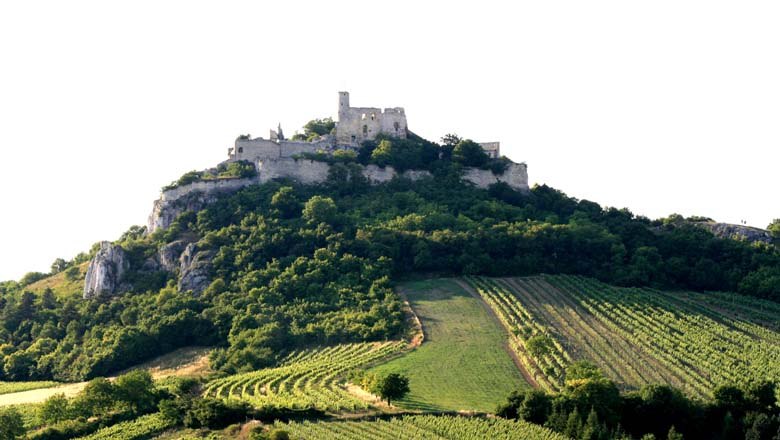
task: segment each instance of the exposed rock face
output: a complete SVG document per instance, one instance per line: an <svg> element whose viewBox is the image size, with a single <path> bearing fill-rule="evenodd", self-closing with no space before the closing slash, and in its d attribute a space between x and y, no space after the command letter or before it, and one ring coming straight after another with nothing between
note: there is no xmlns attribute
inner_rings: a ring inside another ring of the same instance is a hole
<svg viewBox="0 0 780 440"><path fill-rule="evenodd" d="M106 241L100 243L100 249L90 263L86 275L83 296L86 299L104 296L109 296L117 293L122 289L121 282L122 277L129 266L129 262L123 249Z"/></svg>
<svg viewBox="0 0 780 440"><path fill-rule="evenodd" d="M158 259L161 267L168 272L173 273L180 268L181 264L180 259L188 244L188 242L183 240L177 240L163 246L158 253Z"/></svg>
<svg viewBox="0 0 780 440"><path fill-rule="evenodd" d="M465 168L462 179L473 184L479 188L486 189L491 185L500 182L505 183L512 188L522 192L529 192L527 169L526 163L510 163L503 174L497 175L491 171L477 168Z"/></svg>
<svg viewBox="0 0 780 440"><path fill-rule="evenodd" d="M240 179L224 179L208 181L195 182L191 184L169 190L163 192L160 198L154 202L153 209L148 219L147 226L147 232L151 233L158 229L165 229L182 213L189 210L194 211L201 210L206 205L215 201L219 193L232 192L247 186L258 183L255 178L242 178Z"/></svg>
<svg viewBox="0 0 780 440"><path fill-rule="evenodd" d="M186 247L182 253L180 259L180 276L178 286L180 292L192 291L194 295L198 295L210 284L211 258L211 252L204 250L200 250L196 244L190 243Z"/></svg>
<svg viewBox="0 0 780 440"><path fill-rule="evenodd" d="M219 194L233 192L250 185L263 183L280 178L292 179L305 184L313 184L325 182L328 178L330 167L328 163L304 159L296 159L284 157L277 159L264 159L256 163L258 175L252 178L228 179L221 179L196 182L163 192L159 200L155 200L152 212L148 219L148 233L169 227L177 217L186 211L197 211L216 200ZM503 174L497 175L487 169L465 168L462 179L484 189L498 182L504 182L516 190L523 192L529 192L527 169L526 163L510 163ZM400 174L390 166L382 168L375 165L369 165L362 168L363 175L371 184L380 184L389 181L398 176L414 180L432 177L430 172L423 170L408 170Z"/></svg>
<svg viewBox="0 0 780 440"><path fill-rule="evenodd" d="M766 230L748 226L724 223L708 222L697 222L696 225L707 229L713 233L716 237L739 240L750 242L760 242L769 244L773 243L773 236Z"/></svg>

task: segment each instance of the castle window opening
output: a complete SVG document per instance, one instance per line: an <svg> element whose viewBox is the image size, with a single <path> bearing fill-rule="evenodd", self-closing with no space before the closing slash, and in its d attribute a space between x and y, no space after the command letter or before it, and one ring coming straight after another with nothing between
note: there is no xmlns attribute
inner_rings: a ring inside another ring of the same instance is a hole
<svg viewBox="0 0 780 440"><path fill-rule="evenodd" d="M355 135L351 135L351 141L354 142L356 141L356 137Z"/></svg>
<svg viewBox="0 0 780 440"><path fill-rule="evenodd" d="M371 115L371 119L372 121L375 120L376 116L375 113L372 113Z"/></svg>
<svg viewBox="0 0 780 440"><path fill-rule="evenodd" d="M367 125L363 125L363 134L364 136L367 135L368 129L367 130Z"/></svg>
<svg viewBox="0 0 780 440"><path fill-rule="evenodd" d="M364 112L361 117L361 120L365 120L366 119L366 115Z"/></svg>
<svg viewBox="0 0 780 440"><path fill-rule="evenodd" d="M394 122L394 128L396 133L398 133L400 128L400 126L398 122Z"/></svg>
<svg viewBox="0 0 780 440"><path fill-rule="evenodd" d="M239 147L238 149L238 153L243 153L243 147Z"/></svg>

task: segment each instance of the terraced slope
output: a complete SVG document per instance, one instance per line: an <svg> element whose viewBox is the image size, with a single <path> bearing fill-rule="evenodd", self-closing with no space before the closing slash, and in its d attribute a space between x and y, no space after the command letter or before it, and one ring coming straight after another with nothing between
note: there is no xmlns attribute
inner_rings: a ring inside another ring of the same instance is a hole
<svg viewBox="0 0 780 440"><path fill-rule="evenodd" d="M315 349L304 350L292 353L278 367L230 376L210 382L204 392L205 396L227 399L241 399L259 408L268 407L280 407L296 409L313 408L325 411L357 410L367 408L368 404L352 396L343 388L344 376L348 371L400 353L407 345L399 340L381 343L367 343L345 344Z"/></svg>
<svg viewBox="0 0 780 440"><path fill-rule="evenodd" d="M275 427L289 432L293 438L303 440L367 440L481 440L485 439L506 440L562 440L566 438L543 427L519 421L513 421L504 419L450 416L429 416L405 416L387 420L326 422L277 423Z"/></svg>
<svg viewBox="0 0 780 440"><path fill-rule="evenodd" d="M650 383L668 383L696 396L707 396L716 385L754 378L780 379L780 334L777 330L780 308L777 304L721 293L664 292L645 288L617 288L585 277L569 276L541 276L537 277L493 279L478 277L466 279L471 287L493 308L512 335L512 346L540 384L549 389L559 389L563 383L563 368L573 360L586 359L596 364L611 378L626 388L633 388ZM532 338L551 341L543 351L528 349Z"/></svg>
<svg viewBox="0 0 780 440"><path fill-rule="evenodd" d="M380 373L399 372L410 377L410 395L396 403L405 408L425 410L462 410L493 411L512 391L528 385L511 358L507 345L507 334L477 297L472 296L453 279L439 279L407 283L400 286L422 323L424 338L422 345L411 352L388 363L377 366L372 371Z"/></svg>

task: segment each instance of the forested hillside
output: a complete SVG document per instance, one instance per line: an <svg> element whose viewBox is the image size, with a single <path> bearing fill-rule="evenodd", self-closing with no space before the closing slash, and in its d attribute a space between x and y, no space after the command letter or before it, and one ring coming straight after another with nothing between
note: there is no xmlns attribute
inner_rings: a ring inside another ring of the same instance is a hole
<svg viewBox="0 0 780 440"><path fill-rule="evenodd" d="M403 317L390 280L411 272L456 274L513 275L564 273L589 276L618 285L669 287L702 290L733 290L749 296L780 300L780 254L775 246L714 238L708 231L679 222L651 221L624 209L604 208L593 202L575 200L552 188L538 185L526 196L499 184L486 191L470 188L459 181L457 164L436 169L435 178L414 182L400 180L374 187L350 173L349 164L336 164L327 185L305 187L289 182L273 182L227 195L200 212L185 212L170 228L145 236L143 228L133 227L116 242L130 255L131 267L126 277L134 291L109 299L86 300L47 289L32 291L24 283L6 282L0 286L0 334L3 378L11 380L78 380L107 374L184 345L215 345L223 347L212 358L213 367L232 374L274 364L279 354L289 347L395 338L401 334ZM199 296L177 291L166 272L144 272L144 261L163 246L183 237L211 255L211 285Z"/></svg>

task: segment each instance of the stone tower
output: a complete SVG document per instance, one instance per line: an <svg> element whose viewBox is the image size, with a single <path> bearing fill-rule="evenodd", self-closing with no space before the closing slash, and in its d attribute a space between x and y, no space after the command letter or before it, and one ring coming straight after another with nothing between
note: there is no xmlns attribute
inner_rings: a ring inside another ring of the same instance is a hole
<svg viewBox="0 0 780 440"><path fill-rule="evenodd" d="M336 128L336 141L337 145L357 147L362 141L375 139L378 134L386 134L394 137L407 138L407 123L404 109L399 107L392 108L358 107L350 107L349 92L341 91L339 95L338 121Z"/></svg>

